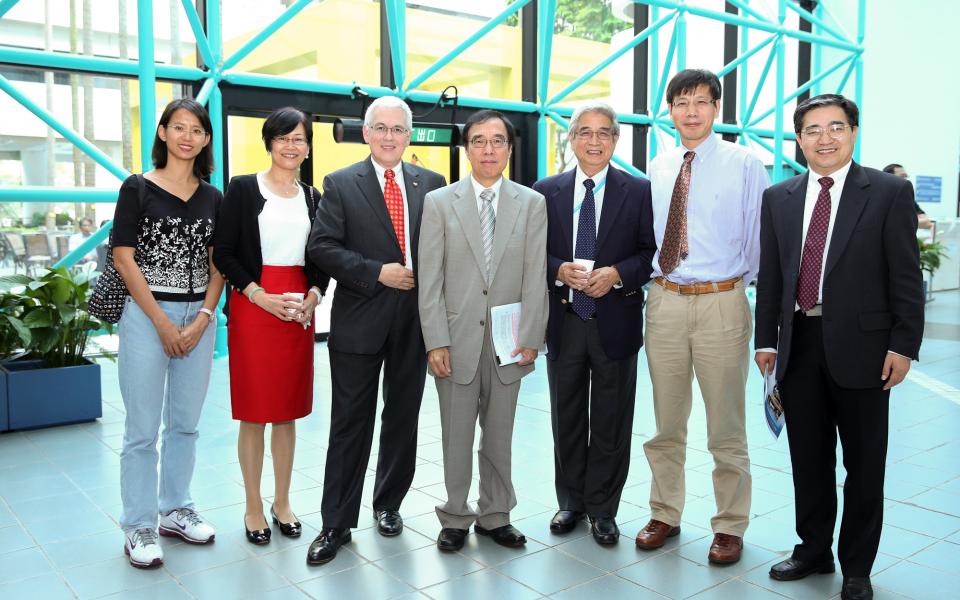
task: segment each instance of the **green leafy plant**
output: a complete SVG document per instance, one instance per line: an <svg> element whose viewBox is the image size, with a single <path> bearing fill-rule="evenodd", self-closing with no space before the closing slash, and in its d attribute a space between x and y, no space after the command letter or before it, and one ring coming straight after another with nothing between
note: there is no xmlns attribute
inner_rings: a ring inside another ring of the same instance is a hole
<svg viewBox="0 0 960 600"><path fill-rule="evenodd" d="M932 275L936 270L940 268L942 259L948 257L945 246L939 242L928 242L918 238L920 254L920 261L921 269Z"/></svg>
<svg viewBox="0 0 960 600"><path fill-rule="evenodd" d="M29 346L32 338L30 330L27 326L23 324L22 318L24 310L24 298L9 292L2 292L0 296L0 361L10 359L16 354Z"/></svg>
<svg viewBox="0 0 960 600"><path fill-rule="evenodd" d="M100 329L110 330L110 325L90 315L87 310L93 271L89 269L70 269L59 267L48 271L37 279L22 275L12 275L0 277L0 290L5 298L11 296L21 302L21 312L16 317L28 331L29 339L25 339L24 334L10 318L5 319L15 329L29 352L29 356L43 361L44 367L49 368L78 365L83 363L83 354L91 333Z"/></svg>

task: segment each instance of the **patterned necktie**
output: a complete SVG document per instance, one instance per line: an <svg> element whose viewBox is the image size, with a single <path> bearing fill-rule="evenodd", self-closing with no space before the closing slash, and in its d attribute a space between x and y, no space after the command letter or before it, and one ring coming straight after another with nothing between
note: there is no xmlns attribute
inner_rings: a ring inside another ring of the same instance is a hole
<svg viewBox="0 0 960 600"><path fill-rule="evenodd" d="M402 195L399 187L395 180L395 172L391 169L387 169L384 173L385 180L384 191L384 195L386 206L396 234L401 252L404 256L404 263L406 254L404 221L404 204Z"/></svg>
<svg viewBox="0 0 960 600"><path fill-rule="evenodd" d="M495 196L495 192L492 189L488 188L482 191L480 195L482 202L481 215L481 234L483 249L486 265L486 271L487 279L489 280L492 257L495 226L496 217L493 209L492 202Z"/></svg>
<svg viewBox="0 0 960 600"><path fill-rule="evenodd" d="M662 244L660 249L659 264L663 275L667 275L674 271L681 261L687 258L689 250L688 246L687 215L688 196L691 177L692 162L695 156L694 151L689 151L684 154L684 161L676 180L672 196Z"/></svg>
<svg viewBox="0 0 960 600"><path fill-rule="evenodd" d="M582 183L586 189L584 199L581 205L578 222L576 245L574 257L580 259L595 260L596 250L596 220L595 199L593 191L595 183L592 179L587 179ZM582 320L587 320L593 317L596 311L596 300L579 290L573 290L573 310Z"/></svg>
<svg viewBox="0 0 960 600"><path fill-rule="evenodd" d="M835 181L829 177L823 177L818 180L821 186L808 228L803 248L796 295L798 305L801 311L805 312L814 307L817 303L822 272L823 258L831 210L831 199L829 191Z"/></svg>

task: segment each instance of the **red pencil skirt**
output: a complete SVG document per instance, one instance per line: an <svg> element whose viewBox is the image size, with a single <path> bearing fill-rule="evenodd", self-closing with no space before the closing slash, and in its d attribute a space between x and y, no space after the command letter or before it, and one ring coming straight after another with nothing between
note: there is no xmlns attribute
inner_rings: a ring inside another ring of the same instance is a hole
<svg viewBox="0 0 960 600"><path fill-rule="evenodd" d="M312 411L314 338L313 326L304 329L301 323L283 321L253 304L235 289L231 298L228 326L228 339L231 397L233 419L261 423L283 422L307 416ZM278 294L289 292L308 293L306 278L303 268L299 266L273 266L263 265L260 283L267 293Z"/></svg>

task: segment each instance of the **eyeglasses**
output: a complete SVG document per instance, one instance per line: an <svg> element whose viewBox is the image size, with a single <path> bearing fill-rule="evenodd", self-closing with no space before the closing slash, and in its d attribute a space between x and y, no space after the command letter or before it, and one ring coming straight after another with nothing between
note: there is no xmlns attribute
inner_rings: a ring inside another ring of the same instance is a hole
<svg viewBox="0 0 960 600"><path fill-rule="evenodd" d="M178 124L167 125L165 129L171 129L179 136L183 136L189 134L196 137L203 137L206 135L206 131L199 127L190 128L182 124L176 123Z"/></svg>
<svg viewBox="0 0 960 600"><path fill-rule="evenodd" d="M841 138L848 129L852 129L852 127L846 124L840 123L830 123L825 130L825 128L818 126L811 126L804 129L801 132L802 137L809 139L820 139L825 132L828 134L829 138L836 140Z"/></svg>
<svg viewBox="0 0 960 600"><path fill-rule="evenodd" d="M406 135L409 131L407 128L399 126L388 127L382 124L377 124L370 128L377 136L384 137L389 131L395 137L400 137Z"/></svg>
<svg viewBox="0 0 960 600"><path fill-rule="evenodd" d="M607 129L592 130L585 128L575 132L575 137L581 138L589 140L595 139L601 142L606 142L611 140L614 136L611 130Z"/></svg>
<svg viewBox="0 0 960 600"><path fill-rule="evenodd" d="M671 108L677 110L684 111L691 107L691 106L698 111L705 109L709 106L714 105L713 101L705 99L698 99L691 103L691 102L685 99L677 99L672 103L670 104Z"/></svg>
<svg viewBox="0 0 960 600"><path fill-rule="evenodd" d="M300 147L307 145L307 140L303 137L298 137L278 136L273 138L274 141L283 145L292 145Z"/></svg>
<svg viewBox="0 0 960 600"><path fill-rule="evenodd" d="M508 140L503 137L496 137L489 139L478 136L469 140L469 144L472 148L479 149L485 148L488 144L495 149L502 149L508 146Z"/></svg>

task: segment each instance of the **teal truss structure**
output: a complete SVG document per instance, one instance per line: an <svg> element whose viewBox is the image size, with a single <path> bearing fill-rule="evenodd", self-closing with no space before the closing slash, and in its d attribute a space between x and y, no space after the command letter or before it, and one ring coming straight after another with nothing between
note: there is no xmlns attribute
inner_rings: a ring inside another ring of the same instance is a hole
<svg viewBox="0 0 960 600"><path fill-rule="evenodd" d="M649 109L644 112L618 114L620 124L644 126L650 157L657 153L657 133L675 135L664 97L670 75L687 67L687 22L692 19L708 19L739 29L739 53L718 72L721 77L737 71L736 122L715 123L716 132L736 135L740 143L763 147L773 155L773 180L781 180L788 171L804 171L804 167L783 152L784 141L794 138L784 106L808 93L844 90L853 77L853 98L861 105L866 0L763 0L763 7L776 6L776 18L760 9L761 0L727 0L728 12L714 11L685 0L637 0L633 9L648 9L648 25L557 93L549 94L549 79L557 0L519 0L508 2L502 12L483 23L461 42L419 73L408 73L406 46L406 3L402 0L380 0L385 16L394 86L358 84L371 97L394 95L418 102L441 102L441 94L420 89L421 85L488 33L521 12L536 17L535 100L523 101L460 96L459 106L490 108L537 115L537 175L547 174L548 141L547 130L550 120L563 129L574 107L565 103L571 94L626 53L647 44ZM150 165L150 143L156 127L156 84L158 80L200 85L196 99L207 106L213 123L212 141L217 169L211 176L212 183L223 190L224 139L221 83L265 88L350 96L357 85L351 82L311 81L237 71L239 63L315 0L297 0L230 56L224 56L222 38L222 2L215 0L180 0L195 39L201 68L156 63L154 49L153 0L136 0L139 52L137 61L18 48L0 44L0 64L139 79L142 165ZM27 97L9 80L0 74L0 88L120 180L130 174L61 119ZM33 202L116 202L116 189L56 189L44 187L0 188L0 201ZM812 67L809 79L800 85L787 85L786 41L792 40L811 45ZM857 2L856 34L852 39L830 12L828 4ZM107 237L109 224L58 263L71 265ZM754 86L748 86L747 64L750 57L768 57ZM769 107L760 104L761 88L775 86L774 102ZM669 24L672 30L666 52L661 56L660 35ZM19 1L0 0L0 20ZM792 28L786 24L792 12L808 27ZM640 175L639 168L615 156L618 166ZM759 124L773 115L775 127L761 128ZM836 89L824 90L827 81L837 82ZM825 53L837 61L823 66Z"/></svg>

